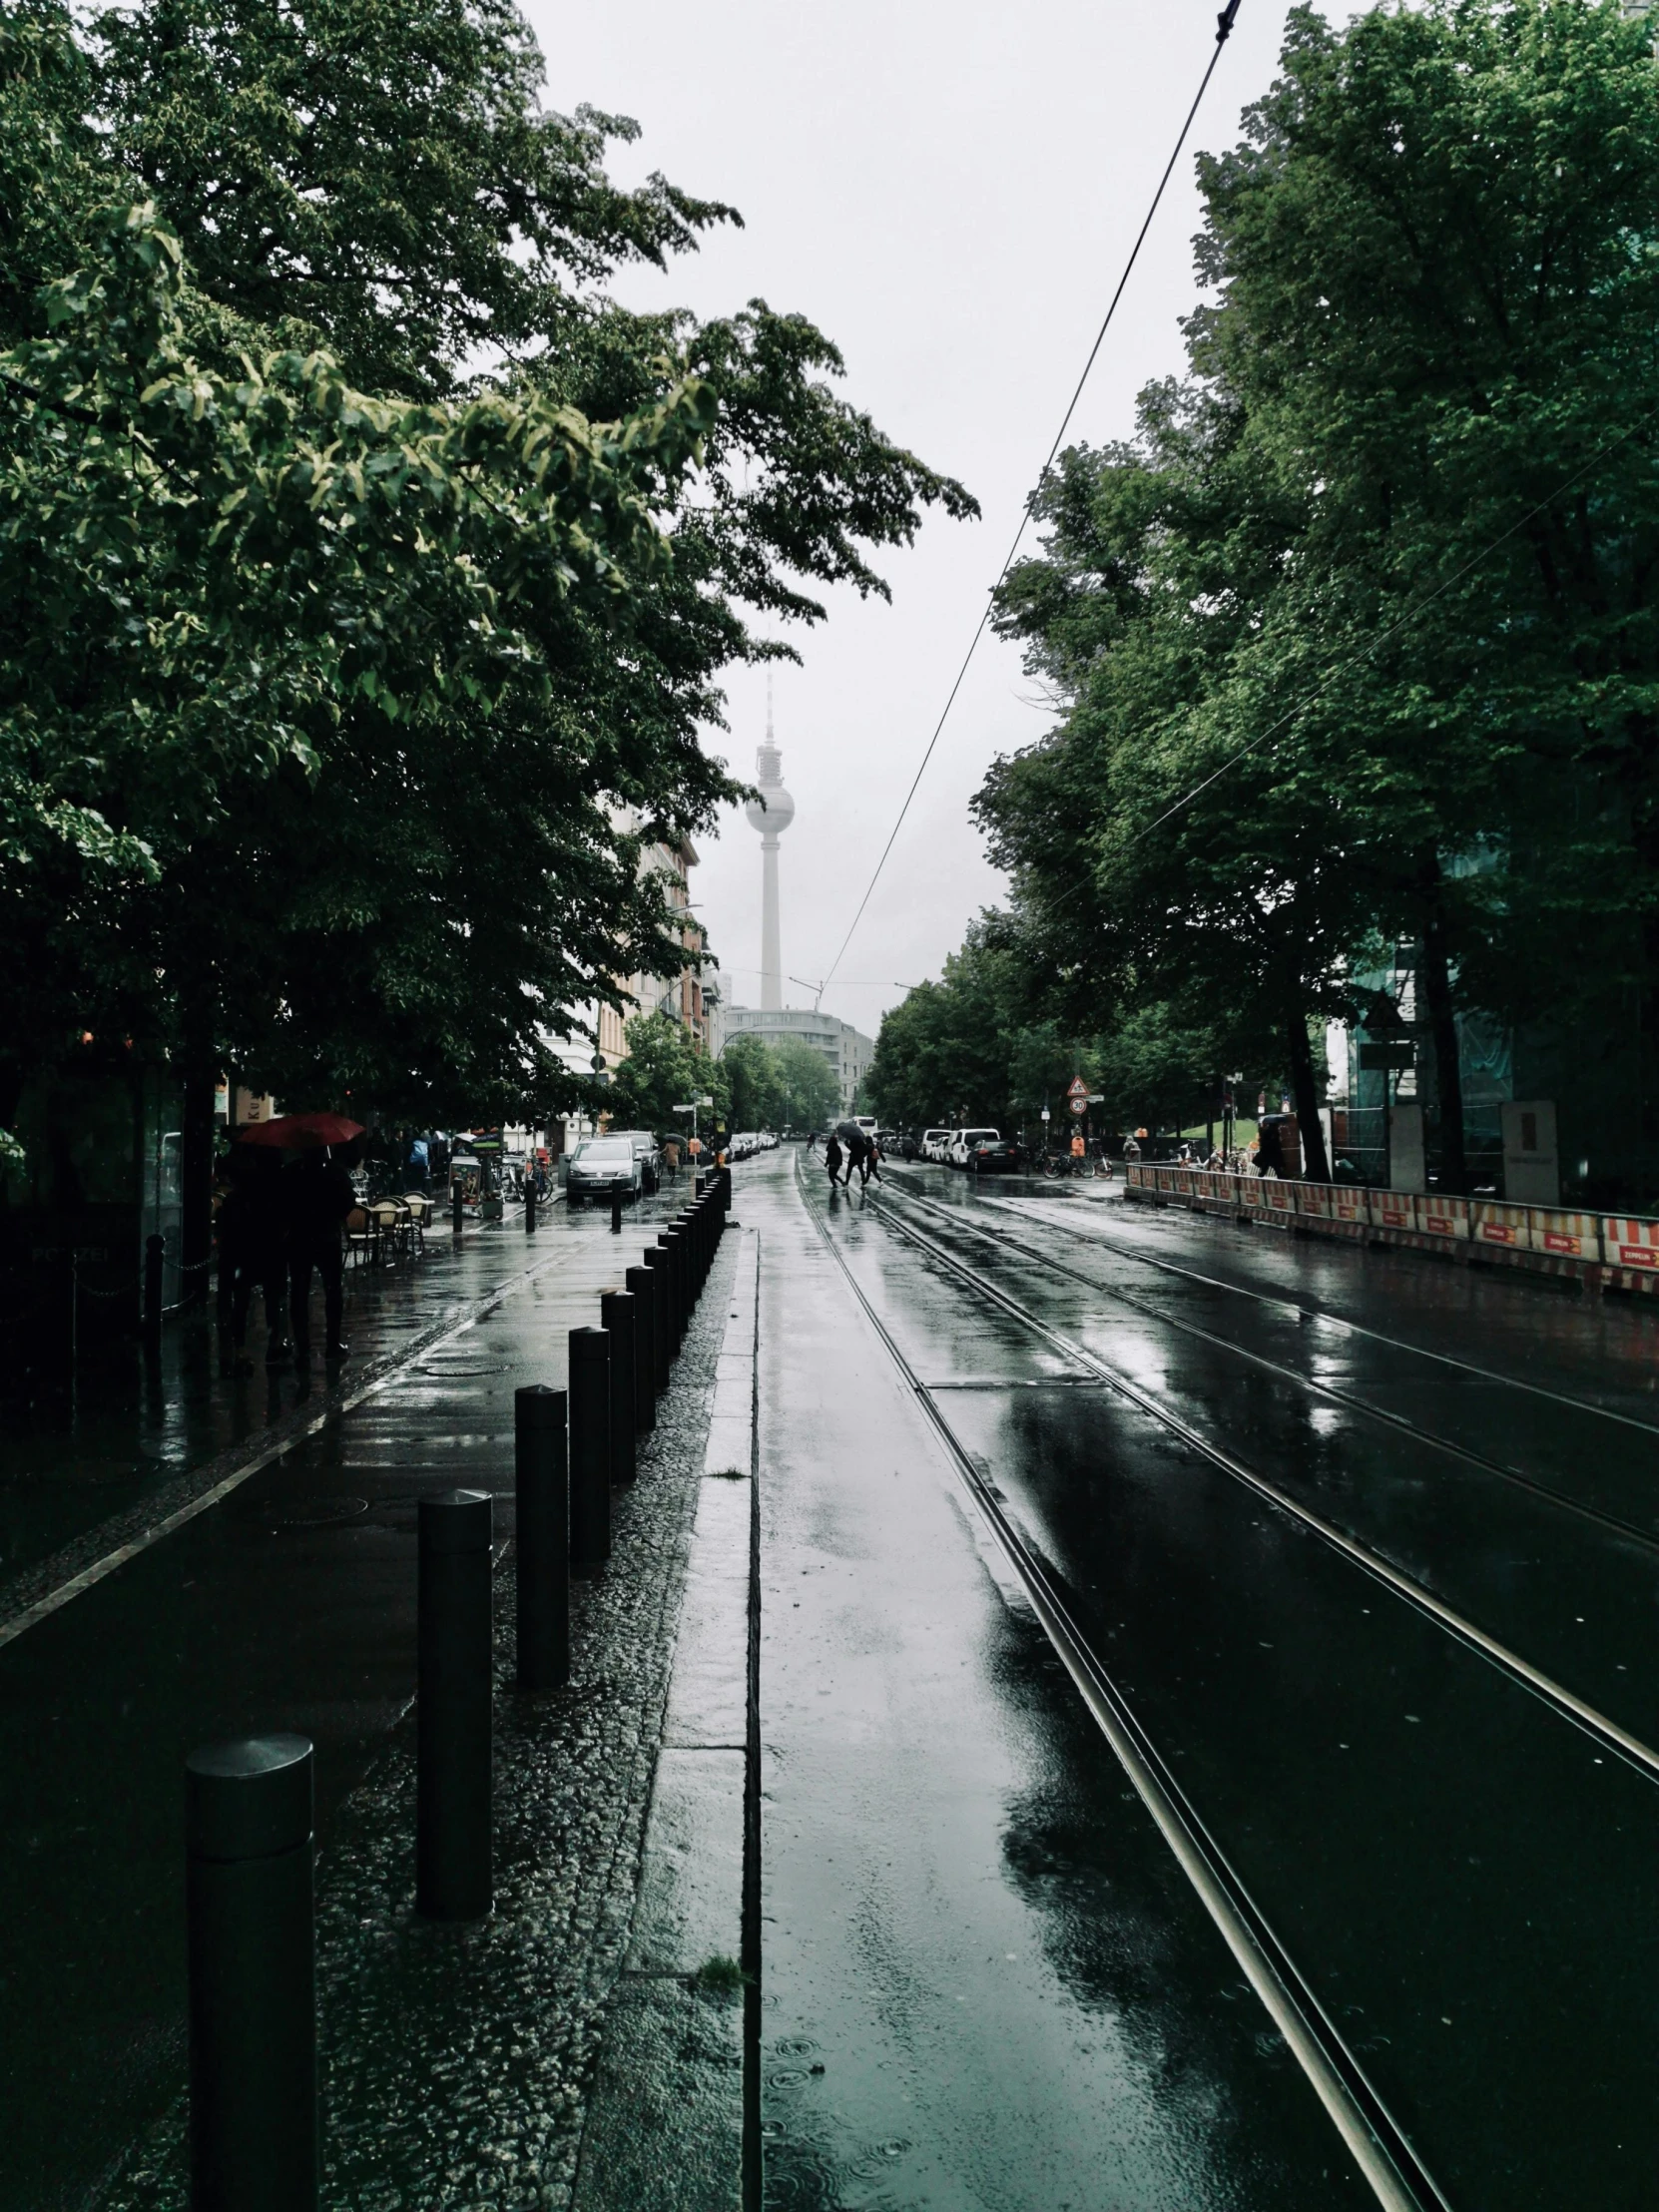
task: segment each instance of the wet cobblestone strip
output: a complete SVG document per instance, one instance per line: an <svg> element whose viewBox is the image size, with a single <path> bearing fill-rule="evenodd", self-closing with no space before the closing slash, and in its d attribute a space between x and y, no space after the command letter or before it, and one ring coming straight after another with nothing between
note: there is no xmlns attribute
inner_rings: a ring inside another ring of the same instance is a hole
<svg viewBox="0 0 1659 2212"><path fill-rule="evenodd" d="M712 1402L737 1263L734 1237L719 1256L649 1436L642 1438L637 1482L614 1496L614 1555L603 1579L573 1587L573 1680L566 1690L530 1699L513 1690L515 1585L510 1544L496 1577L496 1906L488 1922L457 1931L413 1919L414 1731L409 1711L341 1812L318 1869L318 1956L322 2051L324 2202L331 2212L502 2212L570 2206L591 2085L632 1936L654 1772L664 1733L693 1522L698 1513ZM185 2212L189 2198L182 2095L101 2199L101 2212ZM680 2043L726 2049L736 2007L718 1977L688 1975L674 1984L682 2003ZM628 2199L604 2195L602 2172L584 2205L620 2209Z"/></svg>
<svg viewBox="0 0 1659 2212"><path fill-rule="evenodd" d="M607 2016L605 2040L582 2147L575 2212L630 2212L646 2204L665 2212L733 2212L757 2199L759 2140L752 2125L758 2051L758 1828L754 1644L756 1499L754 1466L758 1236L743 1234L729 1297L667 1712L657 1759L633 1936Z"/></svg>

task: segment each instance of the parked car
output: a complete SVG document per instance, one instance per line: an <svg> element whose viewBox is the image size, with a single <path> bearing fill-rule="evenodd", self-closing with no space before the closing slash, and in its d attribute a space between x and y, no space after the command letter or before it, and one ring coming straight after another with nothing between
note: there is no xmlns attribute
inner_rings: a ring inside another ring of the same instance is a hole
<svg viewBox="0 0 1659 2212"><path fill-rule="evenodd" d="M963 1129L953 1134L947 1155L948 1165L965 1170L969 1163L970 1154L981 1143L995 1144L1001 1142L999 1129L982 1127Z"/></svg>
<svg viewBox="0 0 1659 2212"><path fill-rule="evenodd" d="M768 1130L759 1133L759 1143L761 1148L765 1150L777 1149L779 1142L779 1138L776 1132Z"/></svg>
<svg viewBox="0 0 1659 2212"><path fill-rule="evenodd" d="M921 1157L925 1160L943 1163L946 1159L952 1132L946 1128L930 1128L923 1131L921 1141Z"/></svg>
<svg viewBox="0 0 1659 2212"><path fill-rule="evenodd" d="M969 1148L965 1164L968 1172L977 1175L982 1174L1019 1171L1023 1164L1023 1156L1019 1146L1015 1141L998 1139L991 1141L982 1140Z"/></svg>
<svg viewBox="0 0 1659 2212"><path fill-rule="evenodd" d="M605 1133L609 1137L625 1137L630 1141L641 1164L641 1187L646 1195L653 1195L659 1188L662 1169L662 1156L655 1136L649 1131L631 1130L611 1130Z"/></svg>
<svg viewBox="0 0 1659 2212"><path fill-rule="evenodd" d="M571 1156L567 1182L567 1199L572 1203L590 1197L608 1200L615 1185L622 1184L628 1197L638 1197L643 1186L643 1167L630 1133L606 1134L584 1140Z"/></svg>

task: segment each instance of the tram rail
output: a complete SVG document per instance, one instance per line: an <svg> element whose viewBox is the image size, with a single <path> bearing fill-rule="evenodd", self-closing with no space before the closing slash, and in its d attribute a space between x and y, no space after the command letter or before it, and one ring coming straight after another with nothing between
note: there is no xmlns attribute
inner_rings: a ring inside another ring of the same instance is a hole
<svg viewBox="0 0 1659 2212"><path fill-rule="evenodd" d="M891 1204L876 1209L878 1218L955 1275L987 1303L995 1306L1080 1368L1093 1375L1202 1458L1298 1521L1330 1547L1489 1663L1651 1782L1659 1782L1659 1752L1441 1599L1432 1589L1184 1420L1176 1411L1075 1339L1042 1319L1014 1296L910 1222Z"/></svg>
<svg viewBox="0 0 1659 2212"><path fill-rule="evenodd" d="M1091 1236L1090 1240L1119 1258L1193 1283L1280 1310L1467 1376L1557 1403L1572 1410L1622 1425L1659 1441L1659 1420L1651 1420L1497 1370L1396 1337L1281 1293L1267 1292L1220 1278L1140 1250L1120 1240ZM1049 1226L1051 1215L1017 1201L975 1193L980 1203L1041 1226ZM908 1194L915 1195L909 1177L901 1179Z"/></svg>
<svg viewBox="0 0 1659 2212"><path fill-rule="evenodd" d="M1021 1530L870 1301L806 1187L797 1161L797 1187L816 1229L866 1318L943 1443L982 1520L1023 1589L1041 1626L1126 1775L1245 1975L1287 2043L1375 2196L1387 2212L1451 2212L1448 2201L1357 2054L1277 1934L1070 1613L1056 1580ZM1009 1310L1018 1305L987 1284L986 1291ZM1045 1324L1020 1312L1041 1335L1056 1336ZM932 1242L906 1229L924 1247ZM1659 1777L1659 1759L1647 1758ZM951 1260L964 1276L974 1272Z"/></svg>
<svg viewBox="0 0 1659 2212"><path fill-rule="evenodd" d="M944 1206L919 1194L907 1180L900 1187L905 1201L949 1224L1143 1315L1161 1325L1211 1345L1289 1384L1476 1468L1659 1554L1659 1528L1648 1527L1575 1496L1510 1464L1424 1426L1362 1395L1304 1374L1221 1333L1171 1313L1117 1286L1101 1281L1040 1248L974 1221L966 1208ZM1356 1333L1403 1352L1451 1366L1490 1382L1548 1396L1569 1408L1646 1429L1646 1425L1601 1407L1430 1353L1288 1300L1227 1283L1099 1239L1104 1249L1200 1284ZM1046 1227L1041 1218L994 1199L983 1203Z"/></svg>

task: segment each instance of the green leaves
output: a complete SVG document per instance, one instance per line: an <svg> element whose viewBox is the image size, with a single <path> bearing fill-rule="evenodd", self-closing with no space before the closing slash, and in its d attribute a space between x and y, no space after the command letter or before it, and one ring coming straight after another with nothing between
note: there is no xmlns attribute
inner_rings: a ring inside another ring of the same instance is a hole
<svg viewBox="0 0 1659 2212"><path fill-rule="evenodd" d="M748 634L745 608L812 620L811 577L880 588L862 548L908 541L927 503L965 512L966 498L828 389L839 360L811 322L758 307L726 324L625 314L602 287L629 261L660 262L734 214L658 180L626 193L604 175L606 145L636 135L627 119L540 109L541 59L521 18L500 0L152 0L102 16L84 37L54 0L23 0L0 17L0 915L28 956L7 980L0 1056L48 1055L70 1025L179 1045L291 1096L459 1118L547 1109L574 1093L555 1046L608 976L655 970L667 914L658 882L638 873L643 840L689 836L735 789L699 738L720 723L724 664L786 649Z"/></svg>
<svg viewBox="0 0 1659 2212"><path fill-rule="evenodd" d="M1013 871L1033 958L1050 964L1052 1002L1080 1025L1089 1010L1231 1025L1226 1057L1248 1063L1312 1014L1343 1009L1354 963L1373 940L1445 929L1464 991L1511 1015L1580 994L1592 910L1597 960L1632 979L1651 971L1642 936L1659 884L1659 481L1647 428L1659 400L1659 263L1641 242L1659 235L1659 87L1646 31L1595 0L1431 0L1423 7L1373 10L1339 33L1310 7L1292 12L1280 82L1248 118L1243 145L1201 166L1208 215L1198 265L1212 295L1189 324L1193 380L1147 391L1132 445L1066 455L1038 504L1048 537L999 594L998 621L1065 703L1050 739L995 769L977 803L996 856ZM1538 901L1557 902L1563 932L1540 952ZM1438 862L1477 856L1453 893Z"/></svg>

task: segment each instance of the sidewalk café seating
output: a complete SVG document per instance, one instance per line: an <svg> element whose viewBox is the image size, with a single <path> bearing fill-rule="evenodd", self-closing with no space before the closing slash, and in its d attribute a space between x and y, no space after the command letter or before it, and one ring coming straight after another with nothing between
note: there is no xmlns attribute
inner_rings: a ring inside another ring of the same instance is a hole
<svg viewBox="0 0 1659 2212"><path fill-rule="evenodd" d="M361 1206L351 1208L345 1220L348 1265L360 1266L373 1258L374 1229L367 1210Z"/></svg>
<svg viewBox="0 0 1659 2212"><path fill-rule="evenodd" d="M423 1254L425 1229L431 1218L432 1202L421 1193L405 1193L400 1201L407 1218L407 1242L415 1255Z"/></svg>
<svg viewBox="0 0 1659 2212"><path fill-rule="evenodd" d="M374 1201L367 1210L372 1227L374 1248L373 1257L375 1265L395 1256L403 1238L408 1217L399 1203L391 1198Z"/></svg>

